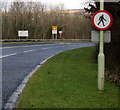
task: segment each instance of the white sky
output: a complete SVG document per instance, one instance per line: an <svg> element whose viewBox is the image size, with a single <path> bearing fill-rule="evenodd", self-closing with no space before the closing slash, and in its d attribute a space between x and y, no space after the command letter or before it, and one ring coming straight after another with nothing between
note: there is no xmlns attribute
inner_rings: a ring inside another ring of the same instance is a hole
<svg viewBox="0 0 120 110"><path fill-rule="evenodd" d="M92 0L21 0L20 1L31 2L38 2L47 3L48 7L50 5L57 5L61 3L63 3L65 7L65 9L80 9L85 7L84 3L88 1L94 1ZM0 1L5 2L19 1L19 0L0 0ZM120 1L120 0L105 0L103 1L110 2ZM100 0L97 1L99 2Z"/></svg>
<svg viewBox="0 0 120 110"><path fill-rule="evenodd" d="M47 3L55 5L58 4L63 3L65 6L65 8L72 9L79 9L84 7L83 4L83 2L87 1L85 0L41 0L43 3ZM39 1L41 1L39 0L37 0Z"/></svg>
<svg viewBox="0 0 120 110"><path fill-rule="evenodd" d="M47 3L49 5L57 5L63 3L66 10L67 9L79 9L84 8L84 4L86 1L90 1L88 0L22 0L20 1L33 2L38 2ZM16 0L0 0L0 1L7 2L18 1Z"/></svg>

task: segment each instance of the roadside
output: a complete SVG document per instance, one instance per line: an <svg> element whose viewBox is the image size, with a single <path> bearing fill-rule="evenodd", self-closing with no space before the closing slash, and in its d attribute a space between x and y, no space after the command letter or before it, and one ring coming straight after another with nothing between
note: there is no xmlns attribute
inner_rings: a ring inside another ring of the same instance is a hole
<svg viewBox="0 0 120 110"><path fill-rule="evenodd" d="M97 64L93 62L92 55L95 49L95 47L86 47L88 48L83 48L66 51L59 54L50 59L43 65L41 67L33 76L29 81L25 89L18 102L17 108L117 108L118 106L118 89L115 85L105 81L105 90L103 91L98 91L97 86Z"/></svg>
<svg viewBox="0 0 120 110"><path fill-rule="evenodd" d="M29 43L27 44L32 43L59 43L64 42L62 43L67 42L90 42L90 39L85 39L87 40L83 39L56 39L58 40L47 39L43 40L45 39L40 40L36 40L35 38L35 40L31 39L27 40L23 39L24 40L20 39L22 40L17 39L19 40L4 40L1 42L0 40L0 44L18 44Z"/></svg>

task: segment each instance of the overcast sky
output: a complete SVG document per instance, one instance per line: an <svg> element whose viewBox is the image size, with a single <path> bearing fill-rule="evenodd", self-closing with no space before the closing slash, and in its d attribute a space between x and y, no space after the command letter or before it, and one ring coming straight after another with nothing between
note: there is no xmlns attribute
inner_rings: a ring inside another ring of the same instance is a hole
<svg viewBox="0 0 120 110"><path fill-rule="evenodd" d="M88 1L93 1L91 0L19 0L21 1L34 2L38 2L47 3L47 5L53 4L51 5L57 5L61 3L63 3L65 7L65 9L80 9L85 7L85 4L84 3ZM7 2L16 1L20 1L18 0L0 0L0 1ZM111 2L120 1L120 0L103 0L106 2ZM101 0L97 0L98 2Z"/></svg>
<svg viewBox="0 0 120 110"><path fill-rule="evenodd" d="M55 5L58 4L63 3L65 6L65 8L70 9L79 9L84 7L83 3L87 0L38 0L38 1L42 1L43 3L47 3ZM36 1L37 1L37 0L36 0Z"/></svg>
<svg viewBox="0 0 120 110"><path fill-rule="evenodd" d="M47 5L57 5L63 3L65 7L65 9L80 9L84 8L84 4L86 1L90 1L88 0L19 0L21 1L34 2L38 2L47 3ZM16 0L0 0L0 1L4 1L9 2L18 1Z"/></svg>

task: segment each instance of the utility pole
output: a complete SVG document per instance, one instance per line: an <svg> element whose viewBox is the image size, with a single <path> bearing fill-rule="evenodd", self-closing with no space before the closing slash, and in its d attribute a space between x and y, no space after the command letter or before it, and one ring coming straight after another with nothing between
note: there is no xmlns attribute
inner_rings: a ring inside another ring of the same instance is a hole
<svg viewBox="0 0 120 110"><path fill-rule="evenodd" d="M98 62L98 89L100 90L104 90L104 72L105 70L104 71L105 66L105 62L104 49L104 45L103 41L104 35L104 31L102 30L100 30L100 40L99 49ZM100 0L100 10L104 10L104 0Z"/></svg>

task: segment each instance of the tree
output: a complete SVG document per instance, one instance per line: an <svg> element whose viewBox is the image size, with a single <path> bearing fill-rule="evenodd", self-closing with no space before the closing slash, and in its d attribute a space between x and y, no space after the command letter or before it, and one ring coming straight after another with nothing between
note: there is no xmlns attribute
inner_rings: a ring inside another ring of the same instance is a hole
<svg viewBox="0 0 120 110"><path fill-rule="evenodd" d="M42 4L41 2L12 2L9 6L6 11L3 12L3 29L2 31L3 35L3 39L18 39L18 30L28 30L29 32L29 39L51 39L52 30L51 27L56 25L57 27L58 25L58 31L63 31L63 33L62 37L68 39L86 39L90 38L91 27L90 24L89 20L87 20L82 14L81 16L80 9L78 13L69 13L69 10L64 10L64 4L60 4L56 6L51 6L49 10L47 10L48 8L46 4ZM58 33L58 37L59 39L59 35ZM6 9L5 7L4 11Z"/></svg>

